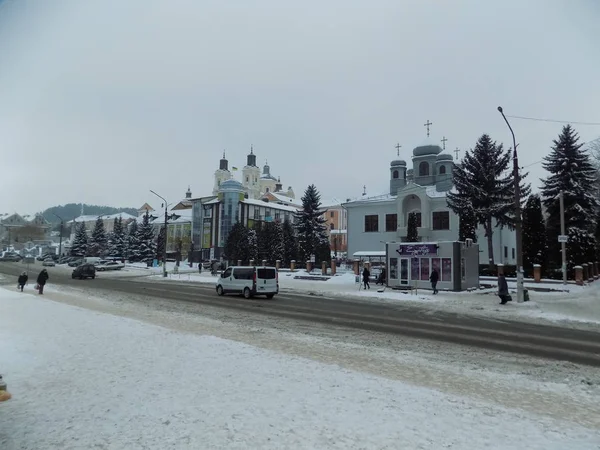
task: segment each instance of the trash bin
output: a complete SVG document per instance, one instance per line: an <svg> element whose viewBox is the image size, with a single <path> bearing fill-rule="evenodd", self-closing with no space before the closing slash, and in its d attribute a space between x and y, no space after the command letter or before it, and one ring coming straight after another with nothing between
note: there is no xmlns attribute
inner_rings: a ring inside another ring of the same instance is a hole
<svg viewBox="0 0 600 450"><path fill-rule="evenodd" d="M524 302L526 302L530 300L529 294L527 289L524 289Z"/></svg>

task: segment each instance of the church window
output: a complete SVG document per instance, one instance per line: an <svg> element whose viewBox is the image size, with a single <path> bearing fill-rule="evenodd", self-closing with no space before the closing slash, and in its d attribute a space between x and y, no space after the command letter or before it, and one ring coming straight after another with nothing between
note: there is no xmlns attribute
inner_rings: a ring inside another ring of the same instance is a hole
<svg viewBox="0 0 600 450"><path fill-rule="evenodd" d="M397 214L386 214L386 232L396 232L397 230Z"/></svg>
<svg viewBox="0 0 600 450"><path fill-rule="evenodd" d="M250 182L249 181L249 177L247 175L246 179L246 183Z"/></svg>
<svg viewBox="0 0 600 450"><path fill-rule="evenodd" d="M378 215L365 215L365 232L378 232Z"/></svg>
<svg viewBox="0 0 600 450"><path fill-rule="evenodd" d="M429 174L429 163L428 163L425 161L424 161L419 164L419 176L428 176Z"/></svg>
<svg viewBox="0 0 600 450"><path fill-rule="evenodd" d="M394 170L393 173L393 178L396 179L399 177L399 173L398 170Z"/></svg>
<svg viewBox="0 0 600 450"><path fill-rule="evenodd" d="M439 174L442 175L442 174L446 174L446 168L443 164L442 166L440 166L439 170Z"/></svg>
<svg viewBox="0 0 600 450"><path fill-rule="evenodd" d="M432 230L450 230L450 224L449 211L437 211L432 213Z"/></svg>

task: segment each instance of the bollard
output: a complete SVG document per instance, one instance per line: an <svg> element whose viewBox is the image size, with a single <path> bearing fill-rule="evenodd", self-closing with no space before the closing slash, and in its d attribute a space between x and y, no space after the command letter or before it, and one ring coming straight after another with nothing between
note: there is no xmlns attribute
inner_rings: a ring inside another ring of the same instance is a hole
<svg viewBox="0 0 600 450"><path fill-rule="evenodd" d="M306 269L307 273L310 273L312 270L312 264L310 260L306 262Z"/></svg>
<svg viewBox="0 0 600 450"><path fill-rule="evenodd" d="M326 261L322 261L322 275L327 275L327 263Z"/></svg>
<svg viewBox="0 0 600 450"><path fill-rule="evenodd" d="M594 263L594 267L595 277L597 280L600 276L600 266L598 261L597 261L595 262Z"/></svg>
<svg viewBox="0 0 600 450"><path fill-rule="evenodd" d="M534 280L537 284L538 283L541 281L541 265L539 264L534 264L533 267L534 276Z"/></svg>
<svg viewBox="0 0 600 450"><path fill-rule="evenodd" d="M336 264L335 260L332 260L331 263L331 275L335 275L336 273Z"/></svg>
<svg viewBox="0 0 600 450"><path fill-rule="evenodd" d="M281 262L280 260L276 260L276 269L279 270L281 266Z"/></svg>
<svg viewBox="0 0 600 450"><path fill-rule="evenodd" d="M582 277L584 281L588 281L588 264L586 263L584 263L581 265L583 269L582 272Z"/></svg>
<svg viewBox="0 0 600 450"><path fill-rule="evenodd" d="M251 266L252 266L256 265L254 264L255 262L252 258L249 262L250 267Z"/></svg>
<svg viewBox="0 0 600 450"><path fill-rule="evenodd" d="M503 275L504 275L504 264L497 264L497 272L498 276Z"/></svg>
<svg viewBox="0 0 600 450"><path fill-rule="evenodd" d="M353 263L353 270L355 275L359 275L359 261L357 258Z"/></svg>
<svg viewBox="0 0 600 450"><path fill-rule="evenodd" d="M589 282L593 282L595 279L594 267L594 263L592 262L588 262L588 280Z"/></svg>
<svg viewBox="0 0 600 450"><path fill-rule="evenodd" d="M242 260L237 260L237 264L238 266L242 266Z"/></svg>
<svg viewBox="0 0 600 450"><path fill-rule="evenodd" d="M583 270L582 266L575 266L574 268L575 272L575 276L576 284L579 285L583 285Z"/></svg>
<svg viewBox="0 0 600 450"><path fill-rule="evenodd" d="M267 264L267 260L262 260L262 266L266 266Z"/></svg>
<svg viewBox="0 0 600 450"><path fill-rule="evenodd" d="M290 269L293 273L296 269L296 262L295 260L291 260L290 263Z"/></svg>

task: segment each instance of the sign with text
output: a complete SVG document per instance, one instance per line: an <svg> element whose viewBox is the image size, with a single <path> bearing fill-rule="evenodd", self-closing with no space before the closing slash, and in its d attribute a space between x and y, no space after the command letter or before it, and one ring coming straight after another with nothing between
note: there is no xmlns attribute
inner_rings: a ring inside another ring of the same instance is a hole
<svg viewBox="0 0 600 450"><path fill-rule="evenodd" d="M568 235L559 235L558 238L558 242L560 243L564 243L568 242Z"/></svg>
<svg viewBox="0 0 600 450"><path fill-rule="evenodd" d="M420 244L400 244L398 249L396 251L399 255L404 256L410 256L415 257L424 256L437 255L438 245L436 244Z"/></svg>

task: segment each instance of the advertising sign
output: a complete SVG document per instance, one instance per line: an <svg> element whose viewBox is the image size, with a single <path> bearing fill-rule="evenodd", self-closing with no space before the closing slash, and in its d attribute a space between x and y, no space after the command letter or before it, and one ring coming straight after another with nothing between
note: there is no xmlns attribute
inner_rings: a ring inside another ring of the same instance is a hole
<svg viewBox="0 0 600 450"><path fill-rule="evenodd" d="M410 256L415 257L424 256L437 255L438 248L438 244L420 244L416 243L414 244L400 244L398 249L396 251L399 255L404 256Z"/></svg>
<svg viewBox="0 0 600 450"><path fill-rule="evenodd" d="M202 240L202 248L210 248L211 246L212 223L212 219L204 219L203 225Z"/></svg>

